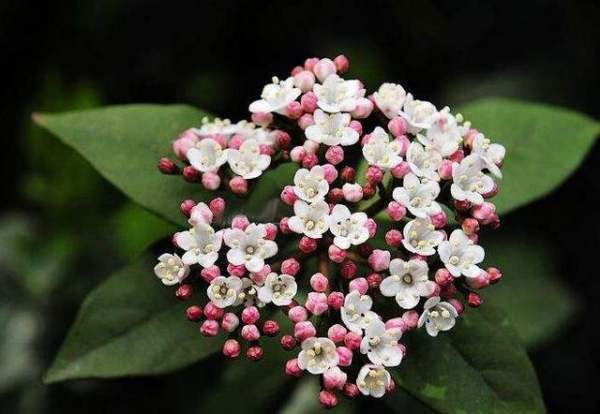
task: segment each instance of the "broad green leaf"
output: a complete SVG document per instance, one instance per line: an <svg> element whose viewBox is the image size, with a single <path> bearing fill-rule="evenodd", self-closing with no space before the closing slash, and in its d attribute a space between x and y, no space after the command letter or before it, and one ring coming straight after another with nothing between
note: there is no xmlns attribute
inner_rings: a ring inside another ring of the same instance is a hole
<svg viewBox="0 0 600 414"><path fill-rule="evenodd" d="M442 333L436 338L429 337L423 329L406 336L404 340L408 350L407 356L401 365L391 371L400 386L438 413L541 413L545 411L535 373L524 349L520 344L519 338L505 316L489 304L476 310L468 309L450 332Z"/></svg>
<svg viewBox="0 0 600 414"><path fill-rule="evenodd" d="M140 104L108 107L97 109L57 114L35 114L34 120L81 154L105 177L130 198L144 207L177 224L185 224L185 219L179 211L180 202L187 198L204 201L217 196L225 197L229 201L228 215L241 210L252 217L259 217L263 220L270 220L275 209L272 200L277 199L284 183L291 182L296 167L289 162L267 172L252 186L249 200L243 200L225 192L211 192L204 190L200 184L189 184L180 177L162 175L156 168L157 161L164 156L172 156L171 142L181 131L199 124L205 112L186 105L156 105Z"/></svg>
<svg viewBox="0 0 600 414"><path fill-rule="evenodd" d="M600 131L600 123L586 116L567 109L545 105L506 99L486 99L464 105L456 110L473 123L474 127L491 139L505 146L507 151L503 169L504 178L499 184L500 192L493 200L501 214L508 212L544 196L563 183L582 161L592 146Z"/></svg>
<svg viewBox="0 0 600 414"><path fill-rule="evenodd" d="M197 361L219 350L223 338L206 338L200 335L196 326L185 319L185 309L188 304L176 301L172 289L166 288L157 280L152 271L154 260L144 257L109 277L86 298L66 339L52 365L46 374L45 381L51 383L68 379L97 377L101 378L128 375L157 374L169 372Z"/></svg>
<svg viewBox="0 0 600 414"><path fill-rule="evenodd" d="M556 332L573 316L577 308L575 297L560 280L552 249L549 244L539 237L511 230L507 227L483 242L486 250L486 263L500 268L504 275L499 283L481 292L486 303L501 307L511 320L515 329L528 348L534 347L553 337Z"/></svg>

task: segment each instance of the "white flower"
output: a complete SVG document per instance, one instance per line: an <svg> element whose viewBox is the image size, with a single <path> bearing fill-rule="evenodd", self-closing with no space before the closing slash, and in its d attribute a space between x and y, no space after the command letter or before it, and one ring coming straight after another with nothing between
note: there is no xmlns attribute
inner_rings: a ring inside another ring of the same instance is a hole
<svg viewBox="0 0 600 414"><path fill-rule="evenodd" d="M340 113L328 114L317 108L313 114L314 124L306 128L305 133L306 137L312 141L330 146L341 145L346 146L355 144L359 139L359 133L354 129L350 127L351 117L349 113Z"/></svg>
<svg viewBox="0 0 600 414"><path fill-rule="evenodd" d="M377 126L370 135L368 142L363 147L362 152L369 165L373 165L385 169L390 169L396 166L402 162L402 158L399 154L401 150L401 146L399 142L394 139L390 143L390 138L383 128Z"/></svg>
<svg viewBox="0 0 600 414"><path fill-rule="evenodd" d="M339 204L332 209L330 219L330 231L335 237L333 243L341 249L347 249L352 245L359 245L367 241L369 237L369 232L365 225L369 217L364 212L351 213L347 206Z"/></svg>
<svg viewBox="0 0 600 414"><path fill-rule="evenodd" d="M217 232L208 224L201 223L186 231L175 233L175 243L186 252L182 257L183 262L188 265L199 264L203 267L207 267L213 265L218 258L218 251L220 250L222 242L222 231Z"/></svg>
<svg viewBox="0 0 600 414"><path fill-rule="evenodd" d="M452 173L453 183L451 186L451 194L453 198L460 201L467 200L475 205L479 205L483 203L484 199L482 195L488 193L494 189L494 182L492 178L482 172L483 164L481 157L477 154L471 154L463 159L460 163L454 163L452 167Z"/></svg>
<svg viewBox="0 0 600 414"><path fill-rule="evenodd" d="M271 161L270 155L260 154L259 143L253 139L248 139L243 142L238 150L230 148L225 151L227 154L227 160L232 171L237 174L246 179L251 179L260 176L264 170L268 167Z"/></svg>
<svg viewBox="0 0 600 414"><path fill-rule="evenodd" d="M381 398L385 393L387 388L391 382L391 375L382 366L371 364L365 364L358 373L356 384L363 395L370 396L377 398Z"/></svg>
<svg viewBox="0 0 600 414"><path fill-rule="evenodd" d="M155 275L159 278L164 285L170 286L182 282L189 274L190 269L188 265L184 264L180 257L176 254L169 254L165 253L158 257L159 263L154 268Z"/></svg>
<svg viewBox="0 0 600 414"><path fill-rule="evenodd" d="M425 297L431 295L435 289L435 283L428 280L428 266L426 261L418 259L413 259L406 261L399 259L393 259L389 265L390 276L384 279L380 285L380 289L383 295L387 297L395 297L399 306L405 309L413 309L419 302L421 297Z"/></svg>
<svg viewBox="0 0 600 414"><path fill-rule="evenodd" d="M408 122L408 132L414 134L424 129L430 128L437 116L437 110L434 105L426 101L414 100L412 95L408 94L405 100L403 110L399 114Z"/></svg>
<svg viewBox="0 0 600 414"><path fill-rule="evenodd" d="M442 155L432 148L425 148L419 143L415 141L409 145L406 155L407 161L412 172L417 176L427 178L431 180L438 181L440 180L438 169L442 162Z"/></svg>
<svg viewBox="0 0 600 414"><path fill-rule="evenodd" d="M214 121L209 121L208 117L204 117L202 120L202 124L201 128L193 130L202 138L210 137L216 135L222 135L229 136L234 133L236 129L236 125L233 125L229 119L224 119L216 118L212 120Z"/></svg>
<svg viewBox="0 0 600 414"><path fill-rule="evenodd" d="M378 365L383 365L388 367L397 366L401 363L403 357L403 353L402 349L398 343L398 341L402 335L402 331L398 328L390 329L386 329L385 323L378 319L374 319L365 329L365 335L361 341L360 352L367 355L371 362Z"/></svg>
<svg viewBox="0 0 600 414"><path fill-rule="evenodd" d="M225 230L223 238L224 242L230 249L227 253L227 258L230 263L234 265L244 265L249 272L259 272L264 266L264 260L273 256L278 252L278 246L274 241L266 239L267 232L264 225L251 223L243 230L236 228Z"/></svg>
<svg viewBox="0 0 600 414"><path fill-rule="evenodd" d="M425 135L417 134L417 137L420 142L428 148L433 149L439 153L444 157L449 156L458 150L460 141L462 143L462 137L464 134L463 128L460 127L455 117L446 110L439 113L439 115L431 127L426 131Z"/></svg>
<svg viewBox="0 0 600 414"><path fill-rule="evenodd" d="M301 93L300 89L294 87L294 81L292 77L289 77L285 80L281 81L276 77L272 77L272 83L264 86L261 95L261 99L250 104L249 111L253 113L266 113L275 112L281 114L285 114L285 111L288 105L299 97Z"/></svg>
<svg viewBox="0 0 600 414"><path fill-rule="evenodd" d="M301 345L302 350L300 352L297 359L298 365L301 369L306 370L314 375L322 374L328 369L337 366L339 358L336 352L336 347L334 342L327 338L323 337L312 337L303 341Z"/></svg>
<svg viewBox="0 0 600 414"><path fill-rule="evenodd" d="M219 276L213 279L207 289L207 294L212 303L219 308L225 308L234 304L237 300L238 296L242 289L242 281L239 277L235 276L223 277L225 276Z"/></svg>
<svg viewBox="0 0 600 414"><path fill-rule="evenodd" d="M272 303L278 306L286 306L290 304L297 292L297 284L294 277L284 274L278 275L275 273L270 273L266 279L263 286L258 289L258 299L264 303Z"/></svg>
<svg viewBox="0 0 600 414"><path fill-rule="evenodd" d="M481 246L474 244L462 230L458 229L452 232L448 240L441 243L438 248L438 253L445 266L452 275L456 277L463 275L467 277L476 277L481 273L481 269L476 264L483 262L485 254L484 250Z"/></svg>
<svg viewBox="0 0 600 414"><path fill-rule="evenodd" d="M314 239L322 238L322 236L329 228L330 223L329 208L328 204L322 200L309 204L301 200L296 200L294 204L294 210L295 216L290 217L288 221L289 228L294 232L303 234Z"/></svg>
<svg viewBox="0 0 600 414"><path fill-rule="evenodd" d="M370 296L366 295L362 295L356 290L348 294L345 298L344 305L341 309L341 318L347 328L356 333L362 334L362 329L365 329L371 321L379 318L377 314L371 310L373 302Z"/></svg>
<svg viewBox="0 0 600 414"><path fill-rule="evenodd" d="M418 326L421 327L425 324L426 330L428 334L435 337L439 331L449 331L455 324L455 320L458 314L455 308L449 303L445 302L441 302L439 297L431 297L425 303L423 312L420 317L418 322Z"/></svg>
<svg viewBox="0 0 600 414"><path fill-rule="evenodd" d="M424 218L439 213L441 209L440 205L435 200L440 192L439 184L435 181L429 180L425 178L421 180L414 174L410 173L404 176L402 187L395 188L392 195L394 200L406 207L411 213L417 217Z"/></svg>
<svg viewBox="0 0 600 414"><path fill-rule="evenodd" d="M312 167L310 171L304 168L300 169L295 173L294 180L294 193L301 199L308 202L322 201L329 190L329 183L324 179L325 171L322 166L316 166Z"/></svg>
<svg viewBox="0 0 600 414"><path fill-rule="evenodd" d="M242 280L242 287L234 304L232 305L237 306L243 304L246 306L251 306L264 307L265 303L258 299L258 291L261 287L257 285L249 278L245 277Z"/></svg>
<svg viewBox="0 0 600 414"><path fill-rule="evenodd" d="M443 233L435 230L435 229L429 218L416 218L406 224L403 230L403 238L402 242L405 248L409 251L424 256L430 256L435 254L435 247L438 246L444 237Z"/></svg>
<svg viewBox="0 0 600 414"><path fill-rule="evenodd" d="M360 89L360 82L357 80L345 80L334 74L330 74L321 85L317 83L313 86L313 91L317 97L317 105L323 110L330 113L345 112L351 112L356 108L357 100L364 95L364 89Z"/></svg>
<svg viewBox="0 0 600 414"><path fill-rule="evenodd" d="M226 153L216 141L210 138L204 138L196 143L196 144L187 151L186 155L190 163L197 171L204 172L215 172L227 161L227 157Z"/></svg>
<svg viewBox="0 0 600 414"><path fill-rule="evenodd" d="M482 134L478 134L474 139L472 143L472 153L479 155L483 161L486 167L491 173L500 178L502 177L502 173L498 167L503 161L505 154L505 147L499 144L493 143Z"/></svg>
<svg viewBox="0 0 600 414"><path fill-rule="evenodd" d="M392 83L384 83L379 87L378 91L373 94L373 98L377 106L384 114L388 118L392 118L398 115L404 103L406 96L406 92L401 85Z"/></svg>

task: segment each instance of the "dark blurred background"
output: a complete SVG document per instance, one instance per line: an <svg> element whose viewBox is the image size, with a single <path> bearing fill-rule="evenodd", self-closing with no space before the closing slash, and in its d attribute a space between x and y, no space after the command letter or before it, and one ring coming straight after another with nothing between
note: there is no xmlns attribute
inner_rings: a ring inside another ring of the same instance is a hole
<svg viewBox="0 0 600 414"><path fill-rule="evenodd" d="M0 1L1 94L2 172L3 184L0 215L0 413L98 412L200 412L202 407L190 398L199 372L193 368L166 377L74 382L44 387L40 381L86 293L164 230L164 224L126 200L75 154L30 123L32 111L56 111L130 102L189 103L233 119L246 117L247 107L273 74L283 75L306 57L345 54L351 59L351 72L372 89L384 81L399 82L420 98L451 106L481 97L506 96L546 102L572 108L600 119L600 7L596 1L363 1L275 2L191 1ZM600 278L594 261L600 241L598 189L600 150L597 144L580 169L556 193L504 218L505 226L525 226L551 242L565 284L579 300L578 311L555 335L530 350L549 412L599 412L600 396L596 389L600 351L598 328Z"/></svg>

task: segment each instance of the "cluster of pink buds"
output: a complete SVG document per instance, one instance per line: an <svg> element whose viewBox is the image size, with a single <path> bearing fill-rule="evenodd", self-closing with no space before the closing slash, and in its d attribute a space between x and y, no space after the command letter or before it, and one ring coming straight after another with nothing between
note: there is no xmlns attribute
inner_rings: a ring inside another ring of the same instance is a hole
<svg viewBox="0 0 600 414"><path fill-rule="evenodd" d="M447 106L439 110L430 102L417 100L399 84L385 83L369 96L361 82L340 77L350 69L347 57L339 56L334 59L307 58L303 66L295 67L285 81L275 77L249 109L258 128L248 123L237 123L254 132L276 135L269 145L280 150L279 161L299 163L293 182L281 189L282 212L274 223L251 223L246 216L236 216L227 228L222 221L225 203L220 197L206 204L186 200L181 207L192 228L174 235L173 241L179 252L161 255L154 272L166 285L178 285L177 297L188 300L200 284L208 302L189 306L186 317L199 323L202 335L213 336L224 330L228 337L223 346L224 356L236 358L246 344L246 356L254 361L263 357L262 337L280 335L281 346L294 354L284 366L286 374L297 377L305 373L321 376L322 389L318 398L324 407L335 407L340 396L354 398L361 394L379 398L395 388L389 369L400 365L407 351L400 341L407 332L421 328L434 337L453 328L466 305L477 308L483 302L477 291L501 280L501 270L481 267L485 254L478 242L482 228L496 229L500 223L492 202L506 149L472 128L460 114L453 115ZM217 120L198 130L188 130L173 143L177 153L206 176L202 162L227 159L233 172L243 179L260 176L242 172L237 162L252 170L269 165L259 154L271 157L256 139L245 137L227 122ZM274 319L263 319L259 309L278 306L292 324L288 332ZM254 157L239 151L247 142L254 142ZM448 220L447 211L453 212L454 220ZM311 257L318 266L310 269ZM281 245L289 252L283 258Z"/></svg>

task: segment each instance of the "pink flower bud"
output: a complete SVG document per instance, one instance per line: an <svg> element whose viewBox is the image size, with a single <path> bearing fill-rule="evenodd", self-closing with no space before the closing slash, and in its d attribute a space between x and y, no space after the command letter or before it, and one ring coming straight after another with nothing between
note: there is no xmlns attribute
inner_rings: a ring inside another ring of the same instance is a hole
<svg viewBox="0 0 600 414"><path fill-rule="evenodd" d="M209 208L213 214L213 219L218 222L222 220L224 211L226 206L226 201L222 198L219 197L212 199L209 204Z"/></svg>
<svg viewBox="0 0 600 414"><path fill-rule="evenodd" d="M340 175L341 179L346 182L350 182L354 181L356 173L354 168L347 166L346 166L342 168Z"/></svg>
<svg viewBox="0 0 600 414"><path fill-rule="evenodd" d="M453 282L454 278L447 269L443 268L441 268L436 271L435 276L435 280L438 285L442 286L446 286Z"/></svg>
<svg viewBox="0 0 600 414"><path fill-rule="evenodd" d="M186 310L186 318L191 321L196 321L202 317L203 315L203 311L202 307L195 305L191 306L189 306Z"/></svg>
<svg viewBox="0 0 600 414"><path fill-rule="evenodd" d="M345 336L347 333L347 329L343 326L340 324L333 324L328 330L328 338L334 342L335 343L341 342L344 340Z"/></svg>
<svg viewBox="0 0 600 414"><path fill-rule="evenodd" d="M243 143L245 139L244 135L236 134L231 137L231 138L228 143L228 147L232 149L239 150L239 147L240 149L242 143Z"/></svg>
<svg viewBox="0 0 600 414"><path fill-rule="evenodd" d="M216 336L218 333L219 327L219 323L215 320L206 320L201 324L200 329L200 331L203 336L207 336L209 337Z"/></svg>
<svg viewBox="0 0 600 414"><path fill-rule="evenodd" d="M349 290L350 292L354 291L358 291L361 295L364 295L367 291L369 287L369 285L367 279L360 277L362 278L357 278L350 281L349 286Z"/></svg>
<svg viewBox="0 0 600 414"><path fill-rule="evenodd" d="M356 276L358 271L358 267L354 261L348 259L343 262L341 266L340 272L341 276L347 279L354 279Z"/></svg>
<svg viewBox="0 0 600 414"><path fill-rule="evenodd" d="M281 193L280 197L283 202L288 205L293 205L294 203L298 198L291 185L286 185L288 186L285 186Z"/></svg>
<svg viewBox="0 0 600 414"><path fill-rule="evenodd" d="M489 286L490 282L490 276L487 272L483 271L481 271L476 277L472 278L467 278L465 279L468 286L474 289L481 289L486 287Z"/></svg>
<svg viewBox="0 0 600 414"><path fill-rule="evenodd" d="M315 57L311 57L313 58L307 58L304 63L304 69L307 70L312 71L315 65L319 62L319 58Z"/></svg>
<svg viewBox="0 0 600 414"><path fill-rule="evenodd" d="M181 213L188 217L190 216L192 208L196 205L196 201L189 199L187 199L182 202L180 206Z"/></svg>
<svg viewBox="0 0 600 414"><path fill-rule="evenodd" d="M378 273L372 273L367 276L367 279L366 279L368 283L369 289L375 289L379 287L383 279L383 277Z"/></svg>
<svg viewBox="0 0 600 414"><path fill-rule="evenodd" d="M472 218L466 218L463 222L461 226L461 227L465 234L470 235L472 235L478 233L480 229L479 223L476 219Z"/></svg>
<svg viewBox="0 0 600 414"><path fill-rule="evenodd" d="M244 195L247 193L248 189L248 185L247 180L243 178L240 176L236 176L229 181L229 185L232 192L237 195Z"/></svg>
<svg viewBox="0 0 600 414"><path fill-rule="evenodd" d="M310 282L310 284L314 291L319 292L324 292L328 290L329 286L329 280L321 273L316 273L311 277Z"/></svg>
<svg viewBox="0 0 600 414"><path fill-rule="evenodd" d="M224 311L223 309L218 307L211 302L208 302L204 307L204 314L207 319L212 320L220 320L224 315Z"/></svg>
<svg viewBox="0 0 600 414"><path fill-rule="evenodd" d="M229 339L224 342L223 349L222 348L223 355L229 358L235 358L239 356L241 349L241 347L238 341L234 339Z"/></svg>
<svg viewBox="0 0 600 414"><path fill-rule="evenodd" d="M395 167L391 169L392 176L399 179L404 177L406 174L410 172L410 167L408 163L403 161Z"/></svg>
<svg viewBox="0 0 600 414"><path fill-rule="evenodd" d="M342 292L334 291L329 294L327 300L328 306L333 310L338 310L343 306L344 302L344 295Z"/></svg>
<svg viewBox="0 0 600 414"><path fill-rule="evenodd" d="M271 223L266 223L265 225L266 233L265 238L268 240L275 240L276 236L277 236L278 228L275 224Z"/></svg>
<svg viewBox="0 0 600 414"><path fill-rule="evenodd" d="M367 181L370 183L375 185L379 183L383 180L384 174L383 170L378 167L373 166L369 166L367 170L365 176Z"/></svg>
<svg viewBox="0 0 600 414"><path fill-rule="evenodd" d="M452 179L452 166L453 162L450 160L444 159L438 168L438 172L442 180L448 180Z"/></svg>
<svg viewBox="0 0 600 414"><path fill-rule="evenodd" d="M313 117L311 114L303 114L298 120L298 126L303 130L304 130L310 126L315 124Z"/></svg>
<svg viewBox="0 0 600 414"><path fill-rule="evenodd" d="M340 188L331 188L327 196L327 200L331 203L336 204L340 203L344 198L342 189Z"/></svg>
<svg viewBox="0 0 600 414"><path fill-rule="evenodd" d="M495 184L494 182L493 187L490 191L483 194L481 195L485 198L488 199L494 197L498 192L498 187L496 183Z"/></svg>
<svg viewBox="0 0 600 414"><path fill-rule="evenodd" d="M272 145L268 144L260 144L259 146L259 150L260 154L267 155L271 156L270 157L274 156L274 155L276 151L274 147Z"/></svg>
<svg viewBox="0 0 600 414"><path fill-rule="evenodd" d="M350 63L347 57L343 55L338 55L334 60L335 65L338 73L342 74L347 72L349 69Z"/></svg>
<svg viewBox="0 0 600 414"><path fill-rule="evenodd" d="M385 326L386 330L397 329L401 331L401 332L405 332L407 329L405 321L401 318L394 318L387 321L386 320Z"/></svg>
<svg viewBox="0 0 600 414"><path fill-rule="evenodd" d="M363 136L360 142L361 146L363 146L370 142L371 136L371 134L367 134Z"/></svg>
<svg viewBox="0 0 600 414"><path fill-rule="evenodd" d="M310 140L305 140L303 144L303 148L304 148L307 154L314 154L316 155L319 149L320 145L320 144L314 141Z"/></svg>
<svg viewBox="0 0 600 414"><path fill-rule="evenodd" d="M344 341L345 347L351 351L352 351L356 350L360 348L360 344L362 340L362 336L354 332L348 332L345 336ZM339 350L341 347L336 348ZM338 354L339 356L339 351Z"/></svg>
<svg viewBox="0 0 600 414"><path fill-rule="evenodd" d="M316 63L313 68L313 71L320 82L323 82L330 75L336 73L336 65L332 60L327 58L323 58Z"/></svg>
<svg viewBox="0 0 600 414"><path fill-rule="evenodd" d="M453 203L455 208L459 211L466 211L470 209L471 207L471 203L467 200L454 200Z"/></svg>
<svg viewBox="0 0 600 414"><path fill-rule="evenodd" d="M304 70L304 67L299 65L298 65L294 67L291 72L291 76L294 76Z"/></svg>
<svg viewBox="0 0 600 414"><path fill-rule="evenodd" d="M471 307L477 308L478 307L482 305L483 301L481 297L481 296L474 292L470 292L467 296L467 304Z"/></svg>
<svg viewBox="0 0 600 414"><path fill-rule="evenodd" d="M263 358L264 353L263 349L259 346L252 346L247 350L246 355L247 358L252 361L257 361Z"/></svg>
<svg viewBox="0 0 600 414"><path fill-rule="evenodd" d="M281 346L286 350L291 350L297 345L297 341L296 340L293 336L289 335L283 335L280 341Z"/></svg>
<svg viewBox="0 0 600 414"><path fill-rule="evenodd" d="M343 161L344 157L344 151L342 147L340 146L332 146L326 151L325 156L325 157L331 164L336 165Z"/></svg>
<svg viewBox="0 0 600 414"><path fill-rule="evenodd" d="M352 120L348 126L358 132L359 135L361 135L363 131L363 128L361 122L356 120Z"/></svg>
<svg viewBox="0 0 600 414"><path fill-rule="evenodd" d="M287 106L285 111L287 116L290 118L295 120L300 118L303 113L300 102L295 101L291 101Z"/></svg>
<svg viewBox="0 0 600 414"><path fill-rule="evenodd" d="M301 342L316 335L316 330L312 323L308 321L303 321L295 324L294 329L294 337Z"/></svg>
<svg viewBox="0 0 600 414"><path fill-rule="evenodd" d="M431 221L435 228L437 229L441 229L445 227L447 223L447 216L445 212L444 211L440 211L440 212L430 216Z"/></svg>
<svg viewBox="0 0 600 414"><path fill-rule="evenodd" d="M159 170L159 171L163 173L164 174L174 174L178 173L179 169L175 163L168 158L164 157L159 160L157 166Z"/></svg>
<svg viewBox="0 0 600 414"><path fill-rule="evenodd" d="M260 126L265 127L269 126L273 121L273 114L271 113L264 113L258 112L256 113L252 113L251 118L253 123Z"/></svg>
<svg viewBox="0 0 600 414"><path fill-rule="evenodd" d="M392 378L388 384L386 386L386 391L387 393L391 393L395 390L396 386L394 379ZM404 350L406 350L405 349L404 345L400 344L401 350L404 346ZM405 353L404 351L402 352Z"/></svg>
<svg viewBox="0 0 600 414"><path fill-rule="evenodd" d="M391 201L388 205L386 210L388 215L391 219L395 221L399 221L403 219L405 216L407 211L405 207L399 203L395 201Z"/></svg>
<svg viewBox="0 0 600 414"><path fill-rule="evenodd" d="M340 369L340 368L336 366L328 369L323 375L323 384L325 388L329 390L333 390L337 389L339 390L343 389L344 384L347 382L347 374Z"/></svg>
<svg viewBox="0 0 600 414"><path fill-rule="evenodd" d="M285 365L285 374L293 377L300 377L302 374L302 369L299 367L297 359L294 358L287 361Z"/></svg>
<svg viewBox="0 0 600 414"><path fill-rule="evenodd" d="M193 286L189 284L181 284L176 291L175 295L179 300L184 301L190 299L193 294Z"/></svg>
<svg viewBox="0 0 600 414"><path fill-rule="evenodd" d="M479 135L479 131L477 129L471 128L467 133L464 138L464 144L465 148L470 148L472 145L473 140Z"/></svg>
<svg viewBox="0 0 600 414"><path fill-rule="evenodd" d="M215 134L210 137L214 140L222 147L220 148L227 148L228 138L226 135L222 134Z"/></svg>
<svg viewBox="0 0 600 414"><path fill-rule="evenodd" d="M336 394L330 391L325 390L321 390L319 394L319 401L321 405L325 408L329 409L334 407L338 405L338 400Z"/></svg>
<svg viewBox="0 0 600 414"><path fill-rule="evenodd" d="M354 203L360 201L363 197L363 191L362 187L358 184L345 183L342 188L343 193L346 201Z"/></svg>
<svg viewBox="0 0 600 414"><path fill-rule="evenodd" d="M313 167L318 164L318 157L316 154L312 153L308 153L303 157L302 162L302 166L307 169L311 169Z"/></svg>
<svg viewBox="0 0 600 414"><path fill-rule="evenodd" d="M200 138L193 129L188 129L181 134L177 139L173 141L172 146L174 152L178 158L185 161L187 158L186 154L188 150L194 146L200 139Z"/></svg>
<svg viewBox="0 0 600 414"><path fill-rule="evenodd" d="M480 204L482 205L474 206L471 210L471 215L481 223L486 224L490 223L493 218L495 214L496 208L494 204L487 202Z"/></svg>
<svg viewBox="0 0 600 414"><path fill-rule="evenodd" d="M493 284L499 282L502 277L502 272L498 269L494 267L490 267L486 270L489 275L490 283Z"/></svg>
<svg viewBox="0 0 600 414"><path fill-rule="evenodd" d="M344 386L343 391L344 395L352 399L357 397L360 395L360 391L357 385L352 383L346 383Z"/></svg>
<svg viewBox="0 0 600 414"><path fill-rule="evenodd" d="M276 130L275 132L274 130L275 138L277 144L280 148L285 149L289 148L289 147L291 143L291 139L290 135L286 132L281 130Z"/></svg>
<svg viewBox="0 0 600 414"><path fill-rule="evenodd" d="M316 96L313 92L308 92L301 96L300 104L301 102L301 109L306 113L312 114L317 108L318 107L317 102L318 100Z"/></svg>
<svg viewBox="0 0 600 414"><path fill-rule="evenodd" d="M313 315L320 315L328 310L327 300L327 296L325 293L317 292L309 292L307 300L305 306Z"/></svg>
<svg viewBox="0 0 600 414"><path fill-rule="evenodd" d="M250 273L250 278L255 284L260 285L264 284L266 278L271 272L272 271L270 265L264 265L262 269L258 272L254 272Z"/></svg>
<svg viewBox="0 0 600 414"><path fill-rule="evenodd" d="M200 223L211 223L213 219L213 213L205 203L197 203L190 211L190 218L189 222L193 225Z"/></svg>
<svg viewBox="0 0 600 414"><path fill-rule="evenodd" d="M311 238L307 236L303 236L300 240L298 246L300 250L304 253L310 253L316 250L317 248L317 240Z"/></svg>
<svg viewBox="0 0 600 414"><path fill-rule="evenodd" d="M352 117L356 119L364 119L369 117L373 111L374 105L372 101L366 98L358 98L355 109L351 113Z"/></svg>
<svg viewBox="0 0 600 414"><path fill-rule="evenodd" d="M416 328L418 323L419 315L416 311L412 310L403 313L402 318L405 323L408 330L411 330Z"/></svg>
<svg viewBox="0 0 600 414"><path fill-rule="evenodd" d="M239 319L237 315L233 313L229 312L224 314L222 319L221 322L221 326L223 330L230 333L234 331L238 328L239 324Z"/></svg>
<svg viewBox="0 0 600 414"><path fill-rule="evenodd" d="M327 163L323 165L322 166L322 167L324 171L324 177L326 181L330 184L331 184L336 180L338 176L338 173L337 169L331 164Z"/></svg>
<svg viewBox="0 0 600 414"><path fill-rule="evenodd" d="M452 162L460 163L464 158L464 154L463 150L460 149L458 150L449 156L451 157L449 157Z"/></svg>
<svg viewBox="0 0 600 414"><path fill-rule="evenodd" d="M241 330L241 335L244 340L249 341L249 342L258 340L260 337L260 333L256 325L252 324L247 324L249 325L244 325Z"/></svg>
<svg viewBox="0 0 600 414"><path fill-rule="evenodd" d="M302 322L307 320L308 318L308 313L306 309L304 307L300 306L293 306L293 307L289 309L288 314L289 319L293 322L296 323Z"/></svg>
<svg viewBox="0 0 600 414"><path fill-rule="evenodd" d="M213 191L218 189L221 183L221 179L219 175L215 173L211 172L205 172L202 176L201 182L205 189Z"/></svg>
<svg viewBox="0 0 600 414"><path fill-rule="evenodd" d="M365 227L367 228L369 235L370 238L374 237L376 233L377 229L377 224L373 219L369 218L365 223Z"/></svg>
<svg viewBox="0 0 600 414"><path fill-rule="evenodd" d="M389 251L385 250L375 249L371 254L368 259L369 266L375 271L378 272L385 270L389 267L390 259L391 259L391 255Z"/></svg>
<svg viewBox="0 0 600 414"><path fill-rule="evenodd" d="M388 128L394 137L398 137L406 134L407 128L407 123L405 119L401 117L397 116L393 118L388 122Z"/></svg>
<svg viewBox="0 0 600 414"><path fill-rule="evenodd" d="M377 189L376 185L372 184L368 182L362 187L363 191L363 198L368 200L372 198L376 193Z"/></svg>
<svg viewBox="0 0 600 414"><path fill-rule="evenodd" d="M234 228L242 230L242 231L246 229L246 228L250 223L248 218L244 215L236 215L232 220L231 226Z"/></svg>
<svg viewBox="0 0 600 414"><path fill-rule="evenodd" d="M230 275L239 277L243 277L246 273L246 269L244 265L238 265L228 264L227 267L227 271Z"/></svg>
<svg viewBox="0 0 600 414"><path fill-rule="evenodd" d="M403 236L401 231L395 229L391 229L386 233L385 238L386 243L391 247L398 247L402 244Z"/></svg>
<svg viewBox="0 0 600 414"><path fill-rule="evenodd" d="M290 228L289 230L288 220L290 220L286 217L283 217L280 221L279 226L279 230L280 230L282 234L290 234L291 232Z"/></svg>
<svg viewBox="0 0 600 414"><path fill-rule="evenodd" d="M300 163L306 154L306 153L305 149L301 146L297 146L293 148L292 149L290 153L290 157L292 161Z"/></svg>
<svg viewBox="0 0 600 414"><path fill-rule="evenodd" d="M311 91L315 83L315 78L314 74L310 71L306 70L303 70L293 75L294 81L294 85L298 88L304 93Z"/></svg>
<svg viewBox="0 0 600 414"><path fill-rule="evenodd" d="M284 260L281 265L281 273L286 274L291 276L295 276L300 269L300 263L294 258L289 258L285 260Z"/></svg>
<svg viewBox="0 0 600 414"><path fill-rule="evenodd" d="M276 321L272 320L268 320L264 322L262 330L265 335L270 336L274 336L278 334L280 330L279 324Z"/></svg>
<svg viewBox="0 0 600 414"><path fill-rule="evenodd" d="M191 182L197 182L200 178L200 173L191 166L187 166L183 168L183 176L186 181Z"/></svg>
<svg viewBox="0 0 600 414"><path fill-rule="evenodd" d="M336 246L333 244L331 244L328 249L328 253L329 259L335 263L341 263L345 260L346 256L346 250L341 249Z"/></svg>
<svg viewBox="0 0 600 414"><path fill-rule="evenodd" d="M254 306L250 306L245 308L242 312L241 317L243 323L246 324L254 324L258 321L260 317L260 313L258 309Z"/></svg>
<svg viewBox="0 0 600 414"><path fill-rule="evenodd" d="M458 314L461 314L464 310L464 305L459 300L455 299L449 299L448 301L456 310Z"/></svg>
<svg viewBox="0 0 600 414"><path fill-rule="evenodd" d="M410 141L407 136L403 135L396 137L395 140L399 145L400 146L400 150L399 154L403 156L405 155L411 142Z"/></svg>

